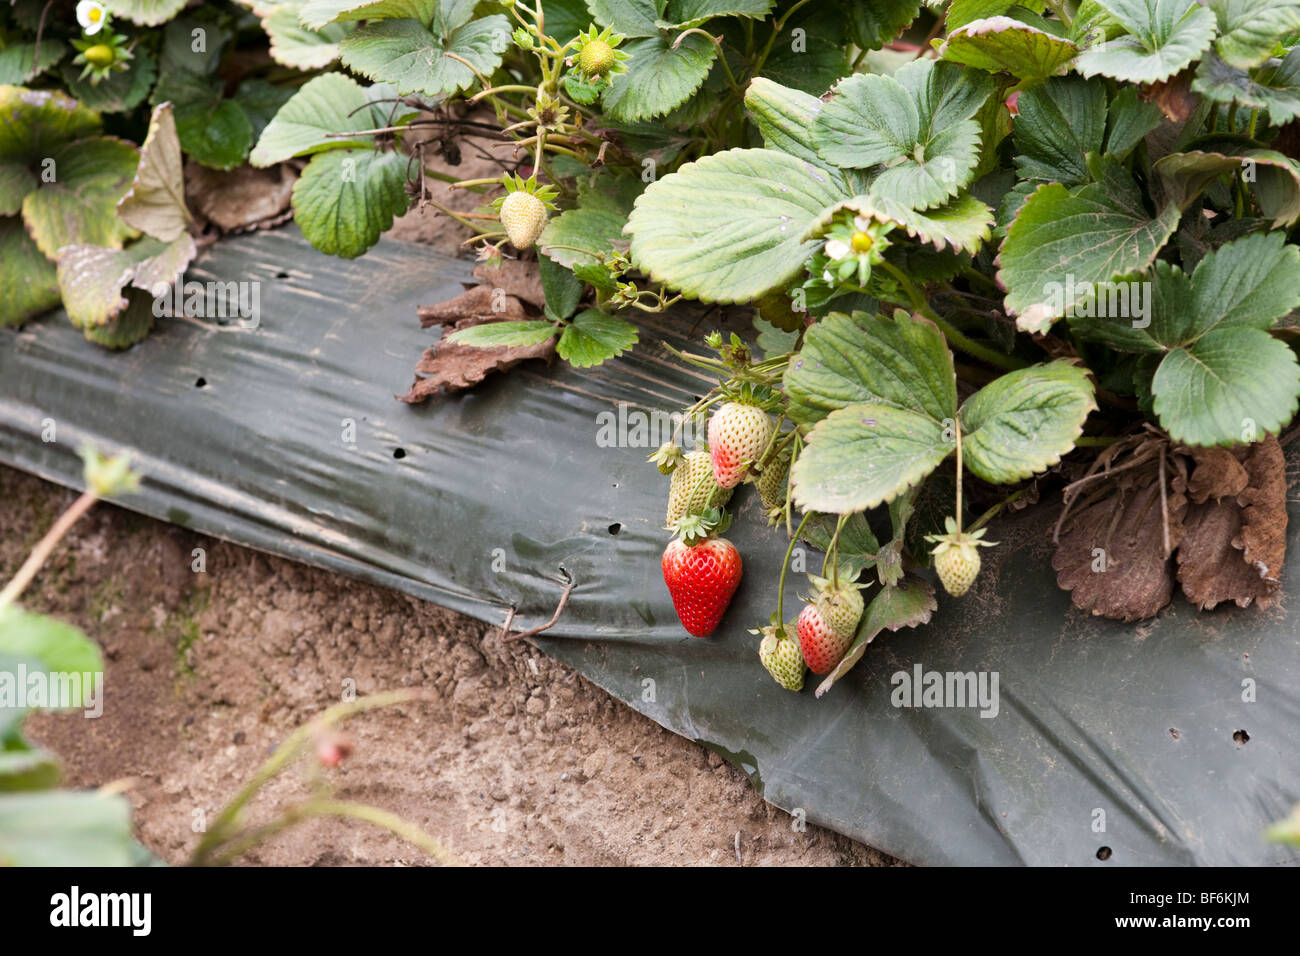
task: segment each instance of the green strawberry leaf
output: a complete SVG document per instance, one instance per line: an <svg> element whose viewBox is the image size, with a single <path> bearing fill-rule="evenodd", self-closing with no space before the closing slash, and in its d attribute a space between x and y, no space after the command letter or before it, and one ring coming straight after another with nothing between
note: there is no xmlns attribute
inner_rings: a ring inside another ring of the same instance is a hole
<svg viewBox="0 0 1300 956"><path fill-rule="evenodd" d="M49 752L41 749L0 750L0 793L9 792L48 790L57 786L62 776L61 766L57 757Z"/></svg>
<svg viewBox="0 0 1300 956"><path fill-rule="evenodd" d="M31 90L16 86L0 85L0 161L13 160L38 165L60 147L73 141L94 135L100 131L101 123L98 114L58 91Z"/></svg>
<svg viewBox="0 0 1300 956"><path fill-rule="evenodd" d="M490 322L455 331L445 337L444 341L453 344L484 348L521 348L541 344L559 333L560 327L551 321L541 320L521 320Z"/></svg>
<svg viewBox="0 0 1300 956"><path fill-rule="evenodd" d="M59 619L26 611L10 606L0 610L0 655L32 662L49 673L101 674L104 668L102 656L97 645L76 627ZM68 703L72 707L82 707L86 702L84 694Z"/></svg>
<svg viewBox="0 0 1300 956"><path fill-rule="evenodd" d="M68 47L63 41L55 39L42 39L40 47L40 55L38 60L36 53L36 43L15 43L0 49L0 84L24 84L57 64L68 53Z"/></svg>
<svg viewBox="0 0 1300 956"><path fill-rule="evenodd" d="M1105 318L1071 318L1071 327L1080 337L1128 351L1149 352L1160 358L1151 385L1156 416L1174 439L1195 445L1226 445L1255 440L1265 432L1275 433L1292 418L1300 391L1300 369L1290 348L1266 332L1300 304L1300 248L1287 244L1283 232L1252 234L1205 255L1191 275L1161 260L1149 276L1151 294L1149 319L1142 327Z"/></svg>
<svg viewBox="0 0 1300 956"><path fill-rule="evenodd" d="M790 470L790 485L794 502L801 510L835 514L848 514L872 508L891 500L919 482L954 450L952 433L929 416L909 410L885 405L850 405L830 413L810 430L805 448Z"/></svg>
<svg viewBox="0 0 1300 956"><path fill-rule="evenodd" d="M104 796L95 791L55 791L0 795L0 865L19 866L126 866L132 863L134 842L132 838L129 799L122 795Z"/></svg>
<svg viewBox="0 0 1300 956"><path fill-rule="evenodd" d="M87 245L68 246L61 250L57 270L64 306L73 325L83 330L93 326L108 326L128 308L129 303L122 290L129 284L156 297L171 286L198 253L193 240L187 232L170 242L146 238L123 250Z"/></svg>
<svg viewBox="0 0 1300 956"><path fill-rule="evenodd" d="M134 236L135 230L117 217L116 204L129 188L137 168L139 153L133 144L111 137L98 137L74 142L61 147L51 155L53 181L41 181L39 188L24 198L22 212L28 229L40 250L52 260L63 246L83 243L119 248L125 240Z"/></svg>
<svg viewBox="0 0 1300 956"><path fill-rule="evenodd" d="M1030 83L1039 82L1058 73L1076 57L1078 50L1074 43L1010 18L998 17L971 21L953 30L938 48L940 56L947 60L995 73L1004 72Z"/></svg>
<svg viewBox="0 0 1300 956"><path fill-rule="evenodd" d="M146 99L154 83L157 73L156 60L148 48L138 45L125 71L117 71L93 84L90 77L81 78L81 67L68 63L64 64L61 72L69 93L85 107L103 113L121 113L133 110Z"/></svg>
<svg viewBox="0 0 1300 956"><path fill-rule="evenodd" d="M1247 146L1243 149L1240 142L1211 139L1199 142L1197 146L1216 146L1233 150L1231 154L1195 150L1167 155L1155 163L1153 168L1161 178L1169 198L1185 210L1214 182L1222 177L1239 175L1252 186L1263 215L1277 228L1290 226L1300 219L1300 164L1279 152Z"/></svg>
<svg viewBox="0 0 1300 956"><path fill-rule="evenodd" d="M666 13L667 0L587 0L587 6L596 22L603 26L611 27L618 33L630 38L658 36L659 25Z"/></svg>
<svg viewBox="0 0 1300 956"><path fill-rule="evenodd" d="M1008 372L982 388L963 405L958 415L963 428L962 443L965 468L977 476L993 484L1010 484L1046 470L1072 449L1089 413L1097 408L1092 384L1086 369L1063 360Z"/></svg>
<svg viewBox="0 0 1300 956"><path fill-rule="evenodd" d="M850 72L849 49L841 40L842 18L834 6L811 5L798 11L793 19L788 22L783 37L778 39L761 69L761 76L788 87L819 96L823 94L841 77Z"/></svg>
<svg viewBox="0 0 1300 956"><path fill-rule="evenodd" d="M545 299L545 309L548 318L557 321L568 319L576 311L585 290L584 283L569 269L542 254L538 256L539 271Z"/></svg>
<svg viewBox="0 0 1300 956"><path fill-rule="evenodd" d="M0 326L15 326L58 305L60 296L55 265L42 254L18 217L0 216L0 262L4 263L0 271Z"/></svg>
<svg viewBox="0 0 1300 956"><path fill-rule="evenodd" d="M975 253L990 236L994 215L992 209L965 191L940 206L922 211L911 209L889 196L875 194L850 200L845 205L881 219L891 220L902 226L909 236L940 250L946 245L957 251Z"/></svg>
<svg viewBox="0 0 1300 956"><path fill-rule="evenodd" d="M298 20L304 4L289 2L278 4L268 10L262 18L262 25L269 38L271 56L277 63L303 71L324 69L340 57L340 42L355 30L353 23L328 23L317 29L306 28Z"/></svg>
<svg viewBox="0 0 1300 956"><path fill-rule="evenodd" d="M853 642L837 666L827 675L816 689L815 696L819 698L841 679L860 661L868 645L884 630L894 632L928 623L937 606L933 585L914 574L907 572L897 584L885 587L873 597L864 612Z"/></svg>
<svg viewBox="0 0 1300 956"><path fill-rule="evenodd" d="M396 149L382 152L371 149L330 150L314 157L293 187L293 203L296 222L313 247L324 253L350 258L359 256L375 244L383 232L391 228L394 217L408 210L411 198L406 191L408 159Z"/></svg>
<svg viewBox="0 0 1300 956"><path fill-rule="evenodd" d="M1076 76L1050 78L1040 86L1022 93L1018 100L1019 113L1014 124L1015 163L1017 174L1025 179L1062 183L1067 186L1083 185L1090 177L1085 156L1101 151L1106 133L1107 103L1105 83L1101 79L1085 80Z"/></svg>
<svg viewBox="0 0 1300 956"><path fill-rule="evenodd" d="M392 19L411 19L417 21L438 35L446 35L471 20L477 0L310 0L301 5L300 22L309 29L318 30L332 22L373 21Z"/></svg>
<svg viewBox="0 0 1300 956"><path fill-rule="evenodd" d="M622 233L634 203L644 185L637 176L626 174L611 174L598 179L599 185L579 182L577 206L549 219L539 241L539 249L557 263L569 268L579 265L596 265L612 252L627 250L628 242Z"/></svg>
<svg viewBox="0 0 1300 956"><path fill-rule="evenodd" d="M650 185L637 200L628 222L632 260L656 282L661 282L691 297L711 302L746 302L787 284L802 272L805 262L819 246L818 240L806 238L807 229L825 208L843 199L845 188L840 177L782 152L760 149L736 149L707 156Z"/></svg>
<svg viewBox="0 0 1300 956"><path fill-rule="evenodd" d="M1142 193L1126 171L1113 161L1103 160L1090 164L1097 182L1072 190L1058 183L1044 185L1031 194L1008 229L999 257L999 280L1007 290L1005 306L1022 328L1039 332L1070 311L1091 284L1107 282L1117 276L1144 270L1172 235L1181 215L1176 203L1167 203L1153 219L1143 204Z"/></svg>
<svg viewBox="0 0 1300 956"><path fill-rule="evenodd" d="M854 45L863 50L877 50L890 41L918 16L921 6L920 0L877 0L867 3L850 0L841 4L837 12L845 25L845 32Z"/></svg>
<svg viewBox="0 0 1300 956"><path fill-rule="evenodd" d="M237 88L232 98L241 108L248 118L253 130L253 140L256 141L278 112L296 92L293 88L278 86L260 78L250 78L242 81Z"/></svg>
<svg viewBox="0 0 1300 956"><path fill-rule="evenodd" d="M557 344L556 349L561 358L578 368L592 367L621 354L634 346L638 340L637 330L631 323L596 309L587 309L575 316L570 324L566 326Z"/></svg>
<svg viewBox="0 0 1300 956"><path fill-rule="evenodd" d="M171 242L186 234L192 220L185 201L182 155L171 104L164 104L153 109L147 136L141 148L140 159L131 188L117 204L117 212L122 221L148 235L165 242Z"/></svg>
<svg viewBox="0 0 1300 956"><path fill-rule="evenodd" d="M156 106L169 101L173 104L176 129L183 151L202 165L221 170L228 170L243 164L254 141L254 131L248 115L234 100L223 98L220 83L214 84L208 76L186 70L171 70L163 73L152 94L151 103Z"/></svg>
<svg viewBox="0 0 1300 956"><path fill-rule="evenodd" d="M209 18L186 16L171 20L164 29L159 61L159 74L164 80L177 71L203 77L212 77L216 74L225 51L234 38L234 31ZM211 81L213 95L219 97L222 80Z"/></svg>
<svg viewBox="0 0 1300 956"><path fill-rule="evenodd" d="M1174 440L1190 445L1229 445L1257 440L1265 433L1275 434L1293 418L1300 403L1300 369L1293 351L1283 342L1257 329L1229 327L1207 333L1189 345L1171 350L1160 363L1151 385L1156 416Z"/></svg>
<svg viewBox="0 0 1300 956"><path fill-rule="evenodd" d="M958 404L952 356L942 333L931 322L900 311L892 318L874 315L831 313L807 330L802 349L786 370L783 388L789 398L788 415L800 425L811 425L835 410L851 405L889 405L922 414L938 422L954 418Z"/></svg>
<svg viewBox="0 0 1300 956"><path fill-rule="evenodd" d="M628 53L627 72L615 75L603 97L604 110L614 119L623 122L636 122L664 115L688 100L702 85L712 66L717 52L714 44L700 34L689 34L675 49L670 39L658 36L634 40L622 48Z"/></svg>
<svg viewBox="0 0 1300 956"><path fill-rule="evenodd" d="M11 216L20 212L24 198L38 188L38 181L36 175L24 165L15 161L0 162L0 216Z"/></svg>
<svg viewBox="0 0 1300 956"><path fill-rule="evenodd" d="M1164 120L1163 115L1157 104L1140 100L1138 87L1127 86L1122 88L1110 103L1109 110L1106 143L1106 152L1121 161L1130 153L1145 136L1158 128Z"/></svg>
<svg viewBox="0 0 1300 956"><path fill-rule="evenodd" d="M102 0L104 7L112 14L142 26L156 26L171 20L186 6L187 0Z"/></svg>
<svg viewBox="0 0 1300 956"><path fill-rule="evenodd" d="M1228 64L1243 69L1256 66L1268 59L1278 44L1288 35L1300 30L1300 0L1209 0L1206 4L1215 14L1220 35L1215 42L1216 53Z"/></svg>
<svg viewBox="0 0 1300 956"><path fill-rule="evenodd" d="M719 16L731 16L750 19L762 19L768 15L775 4L775 0L670 0L666 14L678 31L698 26L706 21Z"/></svg>
<svg viewBox="0 0 1300 956"><path fill-rule="evenodd" d="M126 293L129 304L124 310L104 324L90 324L80 327L87 340L102 347L116 350L125 349L141 341L149 335L155 323L154 307L156 303L152 294L129 288Z"/></svg>
<svg viewBox="0 0 1300 956"><path fill-rule="evenodd" d="M1271 124L1282 125L1300 117L1300 45L1291 49L1284 58L1272 60L1250 71L1238 69L1229 65L1212 53L1201 60L1192 83L1192 89L1212 101L1220 103L1234 103L1254 109L1266 110Z"/></svg>
<svg viewBox="0 0 1300 956"><path fill-rule="evenodd" d="M541 7L544 13L546 33L564 45L592 23L592 16L583 0L541 0Z"/></svg>
<svg viewBox="0 0 1300 956"><path fill-rule="evenodd" d="M980 126L973 118L993 90L993 81L988 75L948 63L920 59L900 69L893 77L858 73L842 81L814 121L813 134L821 159L840 168L863 169L884 165L871 184L871 192L918 210L942 204L970 183L979 159Z"/></svg>
<svg viewBox="0 0 1300 956"><path fill-rule="evenodd" d="M764 77L755 77L745 93L745 104L762 137L765 148L781 151L809 162L821 165L823 161L818 153L813 133L813 125L824 103L816 96L784 86Z"/></svg>
<svg viewBox="0 0 1300 956"><path fill-rule="evenodd" d="M1167 79L1185 68L1208 49L1216 33L1215 13L1191 0L1098 0L1098 5L1125 28L1128 34L1087 49L1077 58L1077 69L1085 76L1102 75L1133 83L1152 83Z"/></svg>
<svg viewBox="0 0 1300 956"><path fill-rule="evenodd" d="M856 513L847 517L841 527L836 548L839 573L843 579L858 580L862 572L876 565L880 544L864 514ZM835 531L840 519L829 515L820 515L806 526L804 537L814 548L828 554Z"/></svg>
<svg viewBox="0 0 1300 956"><path fill-rule="evenodd" d="M955 30L973 21L1008 14L1015 5L1041 15L1045 7L1044 2L1031 0L1017 4L1016 0L952 0L946 15L945 24L949 30Z"/></svg>
<svg viewBox="0 0 1300 956"><path fill-rule="evenodd" d="M341 73L328 73L314 78L302 86L283 106L263 131L249 158L251 165L267 167L294 157L309 155L323 150L373 147L373 138L368 136L333 136L329 134L380 128L401 123L412 114L407 108L400 108L392 124L389 120L393 105L382 101L396 95L393 87L379 84L366 88Z"/></svg>
<svg viewBox="0 0 1300 956"><path fill-rule="evenodd" d="M348 68L373 80L394 84L400 96L417 92L431 97L454 93L476 82L476 73L490 75L500 66L503 54L510 45L510 26L505 16L497 14L474 20L441 34L415 19L369 20L340 43L341 60ZM460 60L451 58L447 53L455 54Z"/></svg>

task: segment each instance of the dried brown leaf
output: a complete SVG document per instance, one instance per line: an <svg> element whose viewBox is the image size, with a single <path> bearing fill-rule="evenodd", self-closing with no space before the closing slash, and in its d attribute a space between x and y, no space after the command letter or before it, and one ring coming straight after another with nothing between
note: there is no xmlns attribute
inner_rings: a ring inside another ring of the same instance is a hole
<svg viewBox="0 0 1300 956"><path fill-rule="evenodd" d="M1249 482L1249 475L1233 450L1225 448L1197 448L1188 450L1195 464L1187 484L1188 497L1195 504L1202 504L1212 497L1217 501L1225 497L1235 497L1245 490Z"/></svg>
<svg viewBox="0 0 1300 956"><path fill-rule="evenodd" d="M1190 506L1186 520L1186 534L1178 555L1178 579L1186 596L1201 609L1209 609L1229 600L1244 608L1253 602L1266 609L1280 599L1280 574L1285 554L1287 525L1285 459L1277 440L1271 437L1263 442L1233 450L1193 451L1192 456L1197 464L1193 480L1206 468L1213 469L1216 478L1232 473L1232 482L1220 482L1218 490L1238 486L1242 475L1247 481L1236 490ZM1224 453L1240 468L1240 477L1224 464Z"/></svg>
<svg viewBox="0 0 1300 956"><path fill-rule="evenodd" d="M1070 592L1074 605L1097 615L1129 621L1151 617L1167 604L1172 596L1174 581L1173 562L1166 556L1158 462L1151 461L1134 470L1101 482L1089 502L1072 514L1070 524L1062 535L1052 563L1060 587ZM1176 548L1182 535L1182 517L1186 509L1186 497L1175 490L1168 493L1170 544Z"/></svg>
<svg viewBox="0 0 1300 956"><path fill-rule="evenodd" d="M224 172L207 168L191 161L186 168L186 201L190 208L224 232L236 232L270 227L285 220L286 214L291 216L290 201L297 175L291 167L282 164L266 169L258 169L246 165Z"/></svg>
<svg viewBox="0 0 1300 956"><path fill-rule="evenodd" d="M473 271L474 276L491 287L502 289L507 295L512 296L531 306L539 312L545 309L545 295L542 284L538 265L535 260L525 261L502 259L497 266L491 267L486 263L479 264Z"/></svg>
<svg viewBox="0 0 1300 956"><path fill-rule="evenodd" d="M475 268L474 275L484 281L448 301L418 308L421 325L426 328L437 325L444 327L443 339L425 351L415 369L416 377L410 389L399 400L409 404L419 403L437 394L446 394L473 387L494 371L503 371L529 359L543 359L549 362L555 353L556 341L554 337L532 346L485 348L446 342L446 337L456 331L498 321L515 321L539 318L544 301L537 264L506 260L499 269Z"/></svg>

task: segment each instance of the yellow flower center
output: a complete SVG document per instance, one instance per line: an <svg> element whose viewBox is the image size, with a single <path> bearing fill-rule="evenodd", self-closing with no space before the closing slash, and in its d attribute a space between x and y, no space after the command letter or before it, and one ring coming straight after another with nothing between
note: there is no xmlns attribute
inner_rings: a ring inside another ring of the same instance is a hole
<svg viewBox="0 0 1300 956"><path fill-rule="evenodd" d="M102 17L102 10L96 7L91 7L87 12L87 18L93 23L99 22Z"/></svg>
<svg viewBox="0 0 1300 956"><path fill-rule="evenodd" d="M852 250L856 253L863 253L871 250L874 245L874 240L872 236L865 232L858 231L853 234L851 241Z"/></svg>

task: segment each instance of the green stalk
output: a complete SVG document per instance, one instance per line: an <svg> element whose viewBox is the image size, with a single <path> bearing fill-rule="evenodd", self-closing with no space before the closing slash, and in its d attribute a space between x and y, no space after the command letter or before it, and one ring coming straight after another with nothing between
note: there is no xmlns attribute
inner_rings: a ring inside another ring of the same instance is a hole
<svg viewBox="0 0 1300 956"><path fill-rule="evenodd" d="M916 311L939 327L950 344L965 352L990 364L1008 371L1025 367L1026 363L1012 356L1007 356L968 338L935 312L908 277L898 268L887 261L881 261L880 266L900 283Z"/></svg>
<svg viewBox="0 0 1300 956"><path fill-rule="evenodd" d="M786 552L779 578L778 589L778 597L777 620L778 625L784 625L783 605L784 585L794 546L798 540L808 520L812 516L812 512L806 512L796 530L792 536Z"/></svg>

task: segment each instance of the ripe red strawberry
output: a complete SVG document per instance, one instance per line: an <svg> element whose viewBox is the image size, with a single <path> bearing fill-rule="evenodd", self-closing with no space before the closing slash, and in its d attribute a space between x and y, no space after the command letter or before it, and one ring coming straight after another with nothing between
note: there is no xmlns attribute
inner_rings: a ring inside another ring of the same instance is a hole
<svg viewBox="0 0 1300 956"><path fill-rule="evenodd" d="M707 637L717 628L741 580L743 567L740 554L730 541L709 535L717 520L709 516L689 515L681 521L681 536L670 542L663 555L662 570L676 613L687 632L697 637Z"/></svg>
<svg viewBox="0 0 1300 956"><path fill-rule="evenodd" d="M798 618L797 631L804 660L813 672L820 675L827 673L837 665L851 645L864 609L864 600L856 585L850 584L834 587L831 583L814 579L820 585L813 601L805 605Z"/></svg>
<svg viewBox="0 0 1300 956"><path fill-rule="evenodd" d="M724 488L734 488L745 476L751 463L759 459L771 439L774 426L767 413L757 406L729 401L718 409L709 422L708 438L714 475L719 485Z"/></svg>

